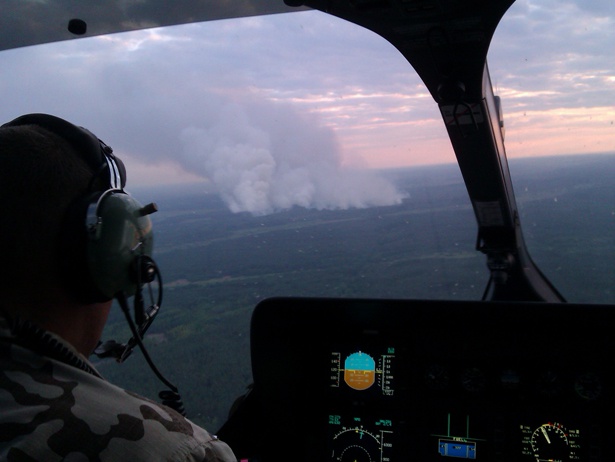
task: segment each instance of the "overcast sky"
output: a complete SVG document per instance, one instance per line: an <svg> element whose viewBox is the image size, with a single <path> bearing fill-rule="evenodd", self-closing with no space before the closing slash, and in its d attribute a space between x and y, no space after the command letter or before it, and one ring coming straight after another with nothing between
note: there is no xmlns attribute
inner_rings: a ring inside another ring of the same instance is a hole
<svg viewBox="0 0 615 462"><path fill-rule="evenodd" d="M395 202L402 196L380 181L357 180L383 192L382 197L374 191L356 198L356 185L346 176L339 176L339 170L354 167L383 168L455 161L437 106L408 63L391 45L367 30L314 11L204 23L79 40L0 52L1 122L29 112L48 112L87 127L112 146L128 164L132 185L206 178L215 184L232 209L264 212L294 204L327 207L331 199L318 181L336 183L336 199L353 206ZM611 0L576 1L518 0L507 13L492 42L489 61L493 83L503 102L508 157L615 151L615 3Z"/></svg>

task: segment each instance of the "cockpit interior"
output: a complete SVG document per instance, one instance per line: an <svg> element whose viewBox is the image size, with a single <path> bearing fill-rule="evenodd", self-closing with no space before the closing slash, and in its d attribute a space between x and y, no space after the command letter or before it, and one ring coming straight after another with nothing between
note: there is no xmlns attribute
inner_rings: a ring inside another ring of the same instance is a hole
<svg viewBox="0 0 615 462"><path fill-rule="evenodd" d="M251 384L248 392L237 400L216 434L231 446L240 462L297 461L379 462L420 462L470 460L489 462L572 461L597 462L610 460L609 420L615 411L615 376L610 358L615 346L611 329L613 304L570 303L532 259L526 244L505 148L503 102L496 94L487 59L491 39L514 0L331 0L193 1L171 2L148 10L148 2L103 1L98 8L109 10L95 15L82 2L52 1L10 3L0 22L0 49L7 50L74 37L104 35L134 29L294 11L318 10L368 29L388 41L417 73L439 112L467 191L476 223L475 241L463 244L483 257L486 271L481 277L482 297L472 300L393 299L356 297L273 296L257 302L250 321ZM45 8L58 9L65 24L45 23ZM611 244L615 234L611 217Z"/></svg>

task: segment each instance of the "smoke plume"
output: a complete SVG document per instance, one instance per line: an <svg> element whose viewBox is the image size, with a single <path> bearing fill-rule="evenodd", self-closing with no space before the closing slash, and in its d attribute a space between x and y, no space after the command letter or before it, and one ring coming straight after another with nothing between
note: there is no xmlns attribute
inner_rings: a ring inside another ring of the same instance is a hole
<svg viewBox="0 0 615 462"><path fill-rule="evenodd" d="M288 106L262 103L251 106L240 106L228 103L221 111L217 122L207 127L191 127L183 130L180 137L184 150L182 155L184 167L210 180L232 212L249 212L255 215L263 215L297 206L320 209L343 209L398 204L403 197L392 184L372 171L345 168L341 165L340 152L332 130L322 126L314 116L299 115Z"/></svg>

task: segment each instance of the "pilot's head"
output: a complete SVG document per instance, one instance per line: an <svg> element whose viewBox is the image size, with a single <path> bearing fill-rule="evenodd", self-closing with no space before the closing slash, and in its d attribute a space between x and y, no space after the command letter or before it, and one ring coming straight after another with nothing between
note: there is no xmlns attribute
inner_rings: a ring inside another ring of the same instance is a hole
<svg viewBox="0 0 615 462"><path fill-rule="evenodd" d="M22 302L45 303L49 297L55 297L64 285L63 268L60 244L67 211L71 203L87 191L95 173L64 138L38 124L25 124L2 126L0 130L0 207L1 214L0 242L3 247L0 283L0 292L4 300L16 299Z"/></svg>
<svg viewBox="0 0 615 462"><path fill-rule="evenodd" d="M134 256L151 254L151 223L141 205L123 190L126 178L124 166L108 146L89 131L56 117L44 114L30 114L18 118L0 127L0 243L2 250L0 289L2 300L45 304L61 296L85 303L109 301L118 291L135 291L131 275Z"/></svg>

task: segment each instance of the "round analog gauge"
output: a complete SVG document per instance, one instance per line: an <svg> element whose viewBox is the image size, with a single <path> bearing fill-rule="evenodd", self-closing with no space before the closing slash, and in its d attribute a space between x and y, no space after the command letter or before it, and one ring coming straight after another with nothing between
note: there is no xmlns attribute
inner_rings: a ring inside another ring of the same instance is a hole
<svg viewBox="0 0 615 462"><path fill-rule="evenodd" d="M447 388L449 383L449 375L447 370L442 366L438 364L431 364L427 369L424 376L425 382L428 388L434 390L443 390Z"/></svg>
<svg viewBox="0 0 615 462"><path fill-rule="evenodd" d="M556 423L547 423L539 427L533 431L530 441L532 450L537 462L561 462L570 460L570 447L567 433L564 427Z"/></svg>
<svg viewBox="0 0 615 462"><path fill-rule="evenodd" d="M485 374L480 368L472 367L467 369L462 373L461 380L462 387L467 391L476 393L481 392L485 389L487 379Z"/></svg>
<svg viewBox="0 0 615 462"><path fill-rule="evenodd" d="M576 391L579 396L587 400L595 400L599 398L602 392L602 383L599 376L594 373L589 372L581 375L576 378L574 386Z"/></svg>
<svg viewBox="0 0 615 462"><path fill-rule="evenodd" d="M539 385L539 391L544 395L550 397L555 397L561 393L561 382L559 377L556 371L548 370L543 372L539 378L538 387Z"/></svg>

